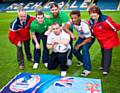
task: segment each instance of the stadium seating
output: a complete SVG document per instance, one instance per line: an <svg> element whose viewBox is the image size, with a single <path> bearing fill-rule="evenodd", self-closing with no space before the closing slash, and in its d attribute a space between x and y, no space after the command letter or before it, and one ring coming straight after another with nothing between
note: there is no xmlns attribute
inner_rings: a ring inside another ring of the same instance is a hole
<svg viewBox="0 0 120 93"><path fill-rule="evenodd" d="M5 11L6 9L10 4L8 3L0 3L0 11Z"/></svg>
<svg viewBox="0 0 120 93"><path fill-rule="evenodd" d="M116 10L120 1L118 0L108 0L110 1L106 0L98 0L100 1L96 4L103 10Z"/></svg>
<svg viewBox="0 0 120 93"><path fill-rule="evenodd" d="M16 3L16 2L2 2L2 3L0 3L0 11L5 11L5 10L9 10L10 11L10 10L16 10L19 4L20 5L22 3L24 7L26 5L30 3L34 3L30 5L29 7L27 7L27 10L35 10L36 6L40 4L40 2L42 2L41 6L43 10L48 10L48 7L47 8L42 6L45 5L47 3L43 0L41 1L41 0L40 1L39 0L29 0L30 2L26 2L25 0L24 2L18 2ZM87 10L87 5L89 7L90 3L86 3L85 5L84 0L68 0L68 1L70 1L70 2L66 2L67 0L62 0L62 1L61 0L50 0L51 2L56 1L57 3L60 3L61 5L63 4L63 5L66 5L66 6L62 6L62 8L63 10ZM101 10L102 9L102 10L117 10L118 6L120 2L119 0L115 0L113 1L113 0L110 0L108 1L108 0L98 0L97 6L99 6ZM36 5L35 7L32 6ZM44 3L42 1L44 1ZM63 3L61 3L63 1ZM38 1L39 1L39 2ZM48 3L48 2L47 2ZM12 6L11 6L12 5Z"/></svg>

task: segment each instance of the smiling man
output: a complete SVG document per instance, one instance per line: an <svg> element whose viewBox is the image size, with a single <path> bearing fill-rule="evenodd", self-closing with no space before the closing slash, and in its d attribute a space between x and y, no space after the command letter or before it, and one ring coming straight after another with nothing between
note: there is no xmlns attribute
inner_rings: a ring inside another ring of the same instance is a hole
<svg viewBox="0 0 120 93"><path fill-rule="evenodd" d="M91 72L91 64L89 50L94 41L94 38L92 38L92 35L89 27L87 23L81 20L80 11L76 10L72 11L71 10L70 17L71 17L70 21L65 24L64 29L66 32L70 34L71 38L75 37L75 36L69 29L70 27L74 28L77 33L78 33L77 36L78 34L78 39L75 44L73 51L73 52L75 56L79 61L78 64L79 66L83 65L84 70L83 71L81 74L81 76L86 76L90 74Z"/></svg>
<svg viewBox="0 0 120 93"><path fill-rule="evenodd" d="M66 76L67 72L67 64L66 66L67 58L68 50L69 46L70 38L69 34L63 31L58 23L54 23L52 26L52 32L48 35L47 42L47 48L50 50L52 50L52 53L51 53L49 58L48 69L51 70L55 69L60 63L61 76Z"/></svg>
<svg viewBox="0 0 120 93"><path fill-rule="evenodd" d="M51 23L49 19L44 18L44 15L42 11L37 11L36 16L36 20L35 20L31 23L30 28L32 35L34 47L34 62L33 69L37 69L39 64L41 53L40 40L42 40L43 44L42 60L42 61L45 65L47 67L48 58L48 54L49 52L47 48L46 47L47 37L48 36L44 35L45 31L47 31L49 26L51 25Z"/></svg>
<svg viewBox="0 0 120 93"><path fill-rule="evenodd" d="M18 13L18 17L11 23L9 30L9 36L8 36L11 43L15 45L16 45L17 49L17 58L19 66L19 69L24 69L24 57L22 47L23 43L24 45L25 51L28 61L32 61L32 56L30 52L30 35L29 28L30 24L34 19L34 17L32 17L26 14L25 10L23 9L19 9Z"/></svg>

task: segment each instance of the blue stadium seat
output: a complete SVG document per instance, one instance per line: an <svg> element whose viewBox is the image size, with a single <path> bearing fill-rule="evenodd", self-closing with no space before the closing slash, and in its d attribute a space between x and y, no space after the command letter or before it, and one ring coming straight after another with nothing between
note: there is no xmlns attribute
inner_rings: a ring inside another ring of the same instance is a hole
<svg viewBox="0 0 120 93"><path fill-rule="evenodd" d="M116 10L118 6L119 2L119 0L108 0L110 1L106 0L99 0L97 4L98 7L100 7L100 9L105 10Z"/></svg>

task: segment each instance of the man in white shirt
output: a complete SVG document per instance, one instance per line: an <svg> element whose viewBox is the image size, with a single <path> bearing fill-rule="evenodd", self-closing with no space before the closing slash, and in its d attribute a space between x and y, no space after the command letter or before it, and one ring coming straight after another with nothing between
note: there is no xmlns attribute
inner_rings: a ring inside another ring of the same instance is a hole
<svg viewBox="0 0 120 93"><path fill-rule="evenodd" d="M66 23L64 27L64 30L70 34L71 38L73 38L74 40L75 36L71 31L69 31L70 26L71 27L73 27L76 31L77 32L79 37L78 38L78 39L75 44L73 51L73 53L75 56L79 61L79 63L78 61L79 65L83 65L84 70L83 71L81 74L81 76L86 76L90 74L91 72L91 67L92 69L90 59L89 49L93 43L94 41L94 39L91 32L89 27L87 23L83 21L81 21L80 16L80 11L75 10L70 13L71 20Z"/></svg>
<svg viewBox="0 0 120 93"><path fill-rule="evenodd" d="M61 75L62 76L66 76L67 70L67 64L66 66L67 59L67 55L69 47L70 38L69 34L68 34L62 30L59 24L58 23L54 23L52 26L52 32L48 35L47 40L47 48L51 50L52 52L50 55L48 65L48 69L51 70L55 69L60 63Z"/></svg>

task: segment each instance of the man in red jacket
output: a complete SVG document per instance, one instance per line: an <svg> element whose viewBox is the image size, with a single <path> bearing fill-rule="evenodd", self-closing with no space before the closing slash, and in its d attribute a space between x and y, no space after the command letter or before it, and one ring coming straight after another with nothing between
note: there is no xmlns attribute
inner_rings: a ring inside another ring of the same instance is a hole
<svg viewBox="0 0 120 93"><path fill-rule="evenodd" d="M34 19L34 17L29 17L31 16L27 15L24 9L20 9L18 12L18 16L11 24L9 30L9 35L8 37L11 43L15 45L16 45L17 49L17 58L19 66L19 69L24 69L24 57L22 48L22 44L24 44L25 51L27 58L28 61L32 61L32 56L30 52L30 35L29 28L30 24Z"/></svg>

